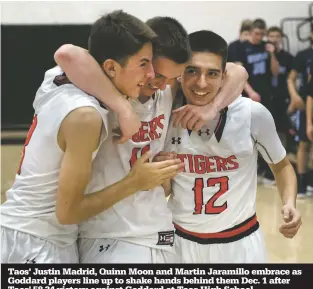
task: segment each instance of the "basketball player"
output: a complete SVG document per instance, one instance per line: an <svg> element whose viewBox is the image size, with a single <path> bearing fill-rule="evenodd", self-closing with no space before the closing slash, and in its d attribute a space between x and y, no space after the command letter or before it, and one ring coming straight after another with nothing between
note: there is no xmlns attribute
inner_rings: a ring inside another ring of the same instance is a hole
<svg viewBox="0 0 313 289"><path fill-rule="evenodd" d="M172 192L169 202L169 207L172 211L176 230L175 245L182 262L202 263L244 263L265 262L265 249L263 237L256 217L255 204L257 181L257 161L258 150L269 164L274 173L283 205L282 212L285 224L280 227L280 231L286 238L293 238L302 223L299 213L296 209L296 176L277 134L272 116L263 105L248 98L238 98L220 113L218 118L204 126L197 132L180 128L175 128L170 124L165 147L166 151L176 153L178 158L185 163L185 170L174 178L172 182ZM227 55L227 44L223 38L210 31L197 31L189 35L190 44L193 54L191 60L188 64L182 77L182 90L174 101L186 102L202 106L213 100L221 86L226 73L225 66ZM170 187L166 190L170 192Z"/></svg>
<svg viewBox="0 0 313 289"><path fill-rule="evenodd" d="M108 185L127 174L130 168L139 156L149 149L155 154L163 149L167 129L172 107L172 97L175 86L170 87L167 83L174 83L177 77L181 75L190 56L190 50L187 32L177 20L167 17L156 17L146 22L158 34L158 40L155 45L153 63L156 77L147 83L142 89L138 100L131 100L132 106L141 118L142 126L132 139L121 145L114 145L110 142L105 142L99 152L102 158L97 158L95 164L98 176L93 179L89 188L90 192L96 191L100 188ZM148 192L139 191L134 195L114 204L104 212L80 225L80 260L84 263L132 263L175 262L173 243L174 234L171 213L168 209L162 186ZM101 95L101 81L95 83L92 79L98 79L98 72L103 77L103 72L96 70L97 66L86 52L78 47L66 46L68 56L59 59L59 64L78 87L83 87L87 91L98 89L97 95ZM238 96L244 85L247 73L240 67L230 64L230 74L231 78L225 79L225 85L221 90L216 105L223 105L227 91L231 97ZM191 116L183 117L180 110L177 117L182 119L181 125L185 125L185 119L188 123ZM204 108L210 113L211 105ZM63 67L61 60L68 59ZM194 114L191 119L192 120L198 116ZM88 84L93 87L88 88Z"/></svg>
<svg viewBox="0 0 313 289"><path fill-rule="evenodd" d="M296 110L298 127L297 128L298 132L297 139L299 141L297 155L297 162L298 184L298 197L300 198L305 196L307 190L307 186L309 181L307 171L309 158L310 144L306 134L306 119L305 110L306 92L308 80L308 76L310 71L310 66L313 61L313 31L311 37L311 47L308 48L297 53L294 62L293 68L290 73L288 79L288 87L291 99L291 102L289 106L289 112L291 113ZM298 92L297 90L295 82L298 77L300 78L300 87Z"/></svg>
<svg viewBox="0 0 313 289"><path fill-rule="evenodd" d="M78 223L103 211L110 203L140 190L147 190L160 184L179 169L178 161L163 162L162 166L146 163L147 154L134 165L128 175L124 175L109 186L93 195L83 196L92 173L92 162L96 157L100 146L111 137L112 126L109 122L109 113L98 100L90 96L68 82L58 66L46 72L44 80L38 91L34 102L35 116L26 140L20 164L13 187L7 192L7 200L1 207L1 236L2 242L1 263L78 263L77 244ZM102 17L92 25L89 47L91 55L101 63L102 67L118 90L132 97L138 97L139 91L143 83L154 74L152 64L152 43L156 35L148 26L136 18L121 11L115 11ZM108 46L108 42L114 43L116 46Z"/></svg>

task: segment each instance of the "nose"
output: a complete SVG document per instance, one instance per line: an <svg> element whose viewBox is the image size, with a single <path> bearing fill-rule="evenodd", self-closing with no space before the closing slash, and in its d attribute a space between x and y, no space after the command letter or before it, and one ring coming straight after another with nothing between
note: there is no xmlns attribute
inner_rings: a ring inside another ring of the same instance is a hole
<svg viewBox="0 0 313 289"><path fill-rule="evenodd" d="M197 86L198 84L199 88L205 88L206 84L206 80L205 75L201 75L198 79L197 82Z"/></svg>
<svg viewBox="0 0 313 289"><path fill-rule="evenodd" d="M147 69L146 76L148 79L152 79L156 76L155 75L154 69L152 63L149 63L149 65L147 65Z"/></svg>

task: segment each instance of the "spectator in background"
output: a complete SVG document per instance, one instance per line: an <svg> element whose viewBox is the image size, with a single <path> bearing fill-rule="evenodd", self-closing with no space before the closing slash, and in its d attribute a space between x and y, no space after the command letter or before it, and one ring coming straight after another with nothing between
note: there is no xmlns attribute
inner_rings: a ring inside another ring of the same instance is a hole
<svg viewBox="0 0 313 289"><path fill-rule="evenodd" d="M290 101L290 96L288 90L287 79L290 72L292 68L293 62L294 57L288 52L283 49L282 44L282 39L283 35L282 30L278 27L274 26L269 28L267 34L268 42L273 44L275 47L275 55L280 67L279 73L278 77L273 75L272 80L273 91L274 95L273 104L273 115L275 122L277 131L279 134L283 144L286 146L286 141L288 136L292 137L289 132L292 128L291 122L287 112Z"/></svg>
<svg viewBox="0 0 313 289"><path fill-rule="evenodd" d="M313 145L313 80L312 76L313 70L313 62L312 62L310 70L310 80L308 84L307 91L306 110L306 119L307 125L306 129L307 137L312 143Z"/></svg>
<svg viewBox="0 0 313 289"><path fill-rule="evenodd" d="M307 88L306 110L306 121L307 125L306 129L307 137L311 143L311 150L313 146L313 80L312 76L313 72L313 62L312 60L310 70L310 74L309 78L310 78ZM312 196L313 194L313 172L312 170L308 172L307 178L307 180L308 178L306 195L308 196Z"/></svg>
<svg viewBox="0 0 313 289"><path fill-rule="evenodd" d="M237 57L236 56L243 42L249 41L252 24L252 21L248 19L242 21L240 30L239 39L229 44L228 51L228 62L233 62L235 61Z"/></svg>
<svg viewBox="0 0 313 289"><path fill-rule="evenodd" d="M280 67L275 55L275 46L270 43L266 43L263 39L266 32L266 24L264 20L260 19L253 20L251 31L251 35L248 41L243 43L240 47L239 51L234 61L243 65L249 74L249 78L244 90L244 95L256 101L260 101L272 114L273 108L273 95L272 78L279 75ZM259 159L259 166L258 170L259 178L262 182L271 184L274 183L274 177L269 167L261 156Z"/></svg>
<svg viewBox="0 0 313 289"><path fill-rule="evenodd" d="M290 104L288 110L289 113L296 111L297 117L297 140L299 141L297 155L297 162L298 184L298 196L301 197L305 196L309 179L307 172L308 165L309 159L310 145L309 140L307 136L306 129L306 122L307 124L305 109L305 102L307 93L307 87L310 70L311 63L313 63L313 31L311 34L311 46L308 48L297 53L294 61L293 68L290 73L288 79L288 87L290 95ZM300 86L298 92L295 83L298 76L300 79Z"/></svg>

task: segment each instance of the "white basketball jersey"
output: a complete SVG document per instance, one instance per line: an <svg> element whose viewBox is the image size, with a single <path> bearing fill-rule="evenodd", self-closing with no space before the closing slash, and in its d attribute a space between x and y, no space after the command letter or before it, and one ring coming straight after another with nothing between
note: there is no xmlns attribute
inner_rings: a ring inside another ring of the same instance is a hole
<svg viewBox="0 0 313 289"><path fill-rule="evenodd" d="M175 227L189 232L202 233L213 233L220 232L234 228L232 234L236 234L236 226L250 219L251 225L255 225L251 219L255 214L256 210L255 206L257 181L258 136L255 135L251 120L255 105L260 105L247 98L239 97L212 122L206 127L201 128L199 132L190 132L182 128L174 128L170 125L165 147L165 151L174 151L178 153L178 157L185 163L185 171L177 175L172 182L172 194L169 201L169 207L172 211L174 223L179 225ZM286 155L281 143L276 150L269 148L271 154L275 154L278 162ZM273 127L264 128L277 135L273 123ZM272 137L273 141L278 142L278 137ZM256 125L259 126L265 125L265 122ZM213 235L206 234L208 238ZM264 151L260 152L265 155Z"/></svg>
<svg viewBox="0 0 313 289"><path fill-rule="evenodd" d="M140 191L122 200L102 213L81 224L80 229L80 238L114 238L151 247L164 248L172 241L173 235L172 215L168 208L163 188L161 186L149 191ZM141 118L141 128L133 137L124 144L120 145L113 144L112 139L112 134L110 134L101 147L99 151L99 156L94 163L95 170L97 173L92 180L88 188L89 193L98 191L115 183L121 180L128 174L136 160L142 156L146 151L151 150L156 154L163 149L172 106L172 99L170 86L164 91L158 91L153 98L143 104L136 100L132 100L132 104L134 109ZM115 114L109 114L109 125L114 127L117 120Z"/></svg>
<svg viewBox="0 0 313 289"><path fill-rule="evenodd" d="M67 115L76 108L83 107L94 107L100 114L104 122L104 128L101 135L100 142L104 141L107 134L104 129L107 125L107 117L108 111L101 107L99 102L95 98L88 95L70 83L60 85L59 79L63 73L59 66L47 71L43 82L37 92L34 104L35 114L33 122L27 137L21 159L21 163L12 188L7 191L7 200L1 207L1 224L6 227L34 235L47 240L61 246L67 246L77 241L78 225L60 225L55 214L56 197L59 179L58 177L62 159L64 152L60 149L57 139L59 129L62 122ZM94 153L93 158L95 158L98 148Z"/></svg>

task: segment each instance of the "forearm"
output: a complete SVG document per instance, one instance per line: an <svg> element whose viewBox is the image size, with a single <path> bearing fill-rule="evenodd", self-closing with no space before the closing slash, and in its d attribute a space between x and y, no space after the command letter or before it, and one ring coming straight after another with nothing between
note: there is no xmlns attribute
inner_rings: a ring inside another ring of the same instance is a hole
<svg viewBox="0 0 313 289"><path fill-rule="evenodd" d="M97 215L113 206L115 204L124 199L132 194L136 193L137 190L134 185L133 181L130 178L126 177L118 182L100 191L91 194L85 195L83 199L80 203L71 213L72 218L68 222L72 224L77 224L88 219L89 218Z"/></svg>
<svg viewBox="0 0 313 289"><path fill-rule="evenodd" d="M280 66L278 61L274 53L271 53L271 71L274 76L278 76L280 71Z"/></svg>
<svg viewBox="0 0 313 289"><path fill-rule="evenodd" d="M292 102L295 98L300 97L297 91L295 84L295 79L291 78L288 78L287 82L288 86L288 89L290 96Z"/></svg>
<svg viewBox="0 0 313 289"><path fill-rule="evenodd" d="M171 184L171 180L166 180L168 181L165 181L162 185L163 188L165 193L165 197L167 197L171 194L172 188Z"/></svg>
<svg viewBox="0 0 313 289"><path fill-rule="evenodd" d="M252 93L254 93L255 92L251 85L247 82L246 83L244 87L244 90L249 97Z"/></svg>
<svg viewBox="0 0 313 289"><path fill-rule="evenodd" d="M94 96L103 102L111 110L119 113L123 108L123 102L127 101L115 87L108 77L105 74L100 66L92 56L85 49L75 46L67 44L60 47L55 53L54 58L56 62L66 74L70 81L78 87L87 93Z"/></svg>
<svg viewBox="0 0 313 289"><path fill-rule="evenodd" d="M306 107L306 116L307 126L312 125L313 119L313 98L312 96L308 96L307 98Z"/></svg>
<svg viewBox="0 0 313 289"><path fill-rule="evenodd" d="M297 189L297 179L293 168L291 164L289 162L283 166L278 170L272 170L276 180L277 186L283 205L289 204L295 207L296 207Z"/></svg>
<svg viewBox="0 0 313 289"><path fill-rule="evenodd" d="M244 67L242 66L231 63L227 63L226 69L227 71L225 78L224 83L221 89L214 99L213 98L212 104L216 109L218 111L224 108L232 103L242 92L248 79L248 75Z"/></svg>

